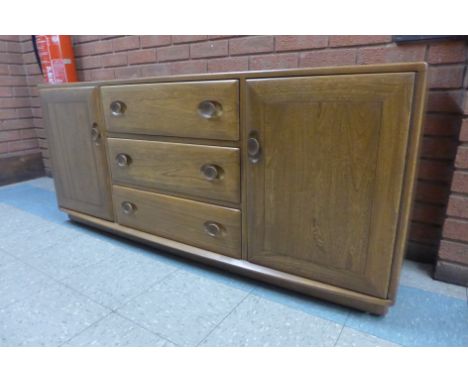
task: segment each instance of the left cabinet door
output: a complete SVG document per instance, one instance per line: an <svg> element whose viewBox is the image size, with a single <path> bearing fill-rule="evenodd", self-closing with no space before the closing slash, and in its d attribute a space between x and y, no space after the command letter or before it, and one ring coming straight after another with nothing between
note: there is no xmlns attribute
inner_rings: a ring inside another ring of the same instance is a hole
<svg viewBox="0 0 468 382"><path fill-rule="evenodd" d="M83 213L109 220L113 220L113 215L109 175L105 150L105 142L102 136L103 127L100 112L98 87L78 87L77 88L45 89L40 90L43 113L58 201L59 206Z"/></svg>

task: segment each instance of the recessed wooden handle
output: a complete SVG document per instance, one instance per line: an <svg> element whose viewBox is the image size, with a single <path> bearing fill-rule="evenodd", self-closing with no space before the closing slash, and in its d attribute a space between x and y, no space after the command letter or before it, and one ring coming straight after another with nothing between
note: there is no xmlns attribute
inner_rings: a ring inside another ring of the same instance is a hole
<svg viewBox="0 0 468 382"><path fill-rule="evenodd" d="M200 169L200 170L203 175L207 180L212 181L220 178L222 171L222 170L219 166L212 164L204 164Z"/></svg>
<svg viewBox="0 0 468 382"><path fill-rule="evenodd" d="M212 221L208 221L204 223L204 228L206 233L210 236L214 237L218 237L222 235L224 229L222 225L218 223Z"/></svg>
<svg viewBox="0 0 468 382"><path fill-rule="evenodd" d="M110 105L111 114L114 116L122 116L126 109L126 106L124 102L120 101L112 101Z"/></svg>
<svg viewBox="0 0 468 382"><path fill-rule="evenodd" d="M259 161L261 153L261 147L260 142L256 136L256 135L251 134L247 141L247 149L249 160L252 163L256 163Z"/></svg>
<svg viewBox="0 0 468 382"><path fill-rule="evenodd" d="M131 158L129 155L122 153L118 153L115 158L116 162L119 167L127 167L131 162Z"/></svg>
<svg viewBox="0 0 468 382"><path fill-rule="evenodd" d="M101 136L99 129L95 126L93 124L93 127L91 129L91 138L94 143L98 144L100 140Z"/></svg>
<svg viewBox="0 0 468 382"><path fill-rule="evenodd" d="M129 215L133 214L136 210L136 206L132 203L128 201L124 201L121 203L121 207L124 214Z"/></svg>
<svg viewBox="0 0 468 382"><path fill-rule="evenodd" d="M219 117L222 113L222 105L218 102L216 101L206 100L199 103L198 107L198 111L201 116L206 119L213 119Z"/></svg>

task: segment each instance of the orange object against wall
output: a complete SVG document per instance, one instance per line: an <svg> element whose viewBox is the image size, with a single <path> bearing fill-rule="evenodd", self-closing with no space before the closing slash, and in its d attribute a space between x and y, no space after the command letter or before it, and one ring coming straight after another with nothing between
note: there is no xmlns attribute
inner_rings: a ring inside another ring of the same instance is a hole
<svg viewBox="0 0 468 382"><path fill-rule="evenodd" d="M78 82L77 78L75 61L71 36L59 35L37 35L36 37L37 47L41 63L43 74L47 81L52 84L70 82Z"/></svg>

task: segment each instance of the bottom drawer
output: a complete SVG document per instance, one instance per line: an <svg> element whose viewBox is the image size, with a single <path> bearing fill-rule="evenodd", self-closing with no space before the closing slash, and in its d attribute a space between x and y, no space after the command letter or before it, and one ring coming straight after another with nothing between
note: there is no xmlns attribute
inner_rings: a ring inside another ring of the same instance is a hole
<svg viewBox="0 0 468 382"><path fill-rule="evenodd" d="M113 185L113 197L118 223L133 228L184 243L236 258L241 258L241 212L238 210L156 193L143 191Z"/></svg>

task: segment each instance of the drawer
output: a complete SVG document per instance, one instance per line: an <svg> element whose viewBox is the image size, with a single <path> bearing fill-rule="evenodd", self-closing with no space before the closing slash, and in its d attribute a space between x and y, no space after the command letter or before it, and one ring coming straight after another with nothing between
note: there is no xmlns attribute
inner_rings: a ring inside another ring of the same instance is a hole
<svg viewBox="0 0 468 382"><path fill-rule="evenodd" d="M150 141L109 138L108 143L112 176L113 181L132 186L139 186L153 188L165 191L236 203L240 203L240 157L238 148Z"/></svg>
<svg viewBox="0 0 468 382"><path fill-rule="evenodd" d="M224 81L200 81L176 83L143 84L131 85L107 86L101 87L103 105L108 132L133 133L154 135L227 140L239 140L238 80L226 80Z"/></svg>
<svg viewBox="0 0 468 382"><path fill-rule="evenodd" d="M198 202L176 197L117 186L113 186L113 197L118 223L133 228L184 243L236 258L241 258L241 214L240 210L212 205L207 203Z"/></svg>

